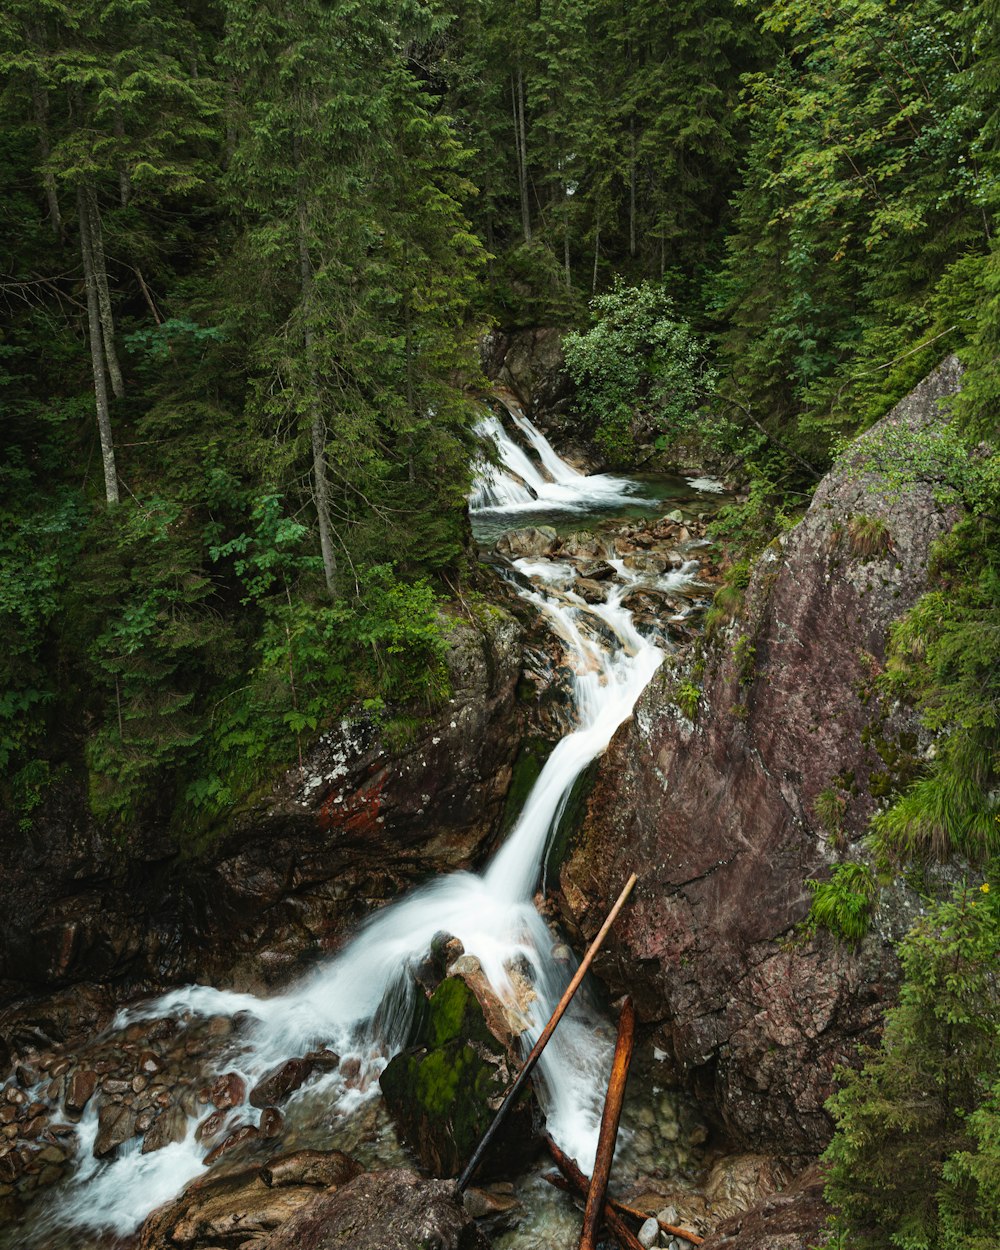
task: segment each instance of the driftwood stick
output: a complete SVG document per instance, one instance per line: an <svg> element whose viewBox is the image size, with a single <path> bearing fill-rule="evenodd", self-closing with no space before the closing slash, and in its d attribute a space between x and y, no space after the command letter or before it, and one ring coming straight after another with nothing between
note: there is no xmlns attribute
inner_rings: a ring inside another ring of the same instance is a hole
<svg viewBox="0 0 1000 1250"><path fill-rule="evenodd" d="M612 1197L608 1197L605 1204L615 1212L630 1216L641 1223L650 1218L656 1218L661 1229L672 1236L687 1240L695 1245L703 1244L704 1238L687 1229L667 1223L651 1213L637 1209ZM551 1173L543 1174L543 1179L552 1186L570 1194L579 1194L578 1187L572 1184L564 1176ZM583 1176L583 1185L588 1186L587 1178Z"/></svg>
<svg viewBox="0 0 1000 1250"><path fill-rule="evenodd" d="M556 1008L507 1092L491 1123L457 1182L458 1192L463 1192L471 1181L490 1143L506 1117L562 1017L638 879L633 872L600 930L591 944Z"/></svg>
<svg viewBox="0 0 1000 1250"><path fill-rule="evenodd" d="M575 1161L567 1156L550 1137L546 1137L546 1142L554 1160L568 1182L571 1189L582 1198L586 1198L590 1189L590 1181L579 1168ZM608 1203L604 1206L603 1217L607 1227L623 1250L642 1250L641 1244L619 1213Z"/></svg>
<svg viewBox="0 0 1000 1250"><path fill-rule="evenodd" d="M584 1214L579 1250L595 1250L599 1224L603 1213L633 1049L635 1018L634 1006L631 997L625 997L621 1008L617 1038L604 1106L595 1159Z"/></svg>

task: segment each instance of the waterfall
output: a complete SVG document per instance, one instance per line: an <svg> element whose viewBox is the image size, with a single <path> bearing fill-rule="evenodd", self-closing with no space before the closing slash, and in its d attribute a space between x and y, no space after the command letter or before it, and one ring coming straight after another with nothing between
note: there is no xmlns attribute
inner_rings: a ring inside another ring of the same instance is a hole
<svg viewBox="0 0 1000 1250"><path fill-rule="evenodd" d="M345 948L287 991L271 998L193 985L119 1013L115 1028L140 1019L181 1015L212 1016L245 1013L251 1023L240 1026L244 1048L225 1056L226 1067L243 1075L249 1088L274 1065L323 1045L358 1060L373 1079L406 1043L419 989L408 971L442 930L459 938L468 954L476 956L499 996L514 995L508 969L527 960L536 995L522 1042L529 1047L541 1030L575 969L553 958L553 935L532 904L549 840L579 775L605 748L663 659L662 650L638 633L621 601L629 586L609 581L606 602L589 605L572 589L576 571L567 561L516 561L524 580L518 592L538 609L562 644L572 676L574 727L552 750L510 835L481 875L461 871L432 881L369 918ZM128 1143L114 1160L99 1162L88 1155L98 1123L92 1106L80 1126L82 1164L48 1219L124 1235L202 1170L205 1148L195 1138L192 1117L185 1140L143 1156L139 1140ZM610 1039L584 996L580 994L542 1056L536 1086L553 1137L588 1171L593 1161L603 1088L610 1063ZM546 439L520 413L511 412L515 423L539 457L541 468L512 440L497 417L485 418L479 429L494 441L507 472L479 477L471 509L518 512L526 504L572 510L630 494L631 482L583 475L561 460ZM338 1071L310 1083L343 1111L378 1090L374 1078L367 1094L346 1087ZM692 580L695 564L657 580L663 588ZM626 582L639 578L615 562Z"/></svg>
<svg viewBox="0 0 1000 1250"><path fill-rule="evenodd" d="M580 512L599 507L634 501L641 488L635 481L606 474L585 475L562 459L542 433L530 421L512 400L504 399L504 404L515 428L523 434L537 458L537 462L510 435L499 417L490 414L477 424L476 431L480 438L494 447L501 464L491 464L483 460L477 463L470 504L472 512L515 513L519 511L541 512L546 511Z"/></svg>

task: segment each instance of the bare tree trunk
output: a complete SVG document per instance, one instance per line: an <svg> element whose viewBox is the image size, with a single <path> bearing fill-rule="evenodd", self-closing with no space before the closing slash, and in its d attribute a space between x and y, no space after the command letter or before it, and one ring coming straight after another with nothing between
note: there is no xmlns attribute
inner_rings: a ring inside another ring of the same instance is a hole
<svg viewBox="0 0 1000 1250"><path fill-rule="evenodd" d="M97 285L94 262L89 210L85 191L81 188L77 190L81 254L84 270L88 315L88 334L91 352L97 415L101 446L107 502L109 506L119 504L119 495L114 446L110 419Z"/></svg>
<svg viewBox="0 0 1000 1250"><path fill-rule="evenodd" d="M129 176L124 164L119 161L119 183L120 203L123 208L127 208L130 198L131 188ZM125 137L124 126L120 106L116 104L114 110L113 129L116 139L123 142Z"/></svg>
<svg viewBox="0 0 1000 1250"><path fill-rule="evenodd" d="M565 281L567 291L571 290L572 283L571 274L570 241L570 199L569 195L564 195L564 259Z"/></svg>
<svg viewBox="0 0 1000 1250"><path fill-rule="evenodd" d="M635 127L634 118L630 122L630 160L629 183L629 251L630 257L634 258L637 250L636 195L636 156Z"/></svg>
<svg viewBox="0 0 1000 1250"><path fill-rule="evenodd" d="M529 188L523 77L520 64L518 64L515 79L512 83L516 150L517 154L519 188L523 233L525 242L530 242L532 237L529 196Z"/></svg>
<svg viewBox="0 0 1000 1250"><path fill-rule="evenodd" d="M598 277L601 220L600 215L600 206L598 206L595 228L594 255L592 285L592 294L596 294L596 290Z"/></svg>
<svg viewBox="0 0 1000 1250"><path fill-rule="evenodd" d="M102 229L99 208L92 188L87 188L84 193L89 223L89 234L92 262L97 291L105 357L112 390L116 398L124 396L124 383L115 348L115 329L107 275Z"/></svg>
<svg viewBox="0 0 1000 1250"><path fill-rule="evenodd" d="M32 88L33 106L38 133L39 147L42 163L41 177L48 207L50 222L57 239L62 236L62 222L57 193L55 177L46 167L51 153L48 126L48 98L44 90L36 83Z"/></svg>
<svg viewBox="0 0 1000 1250"><path fill-rule="evenodd" d="M307 212L304 200L300 197L298 208L299 232L300 288L303 311L303 340L306 357L311 394L309 403L314 497L319 528L321 552L327 593L334 600L337 596L337 566L329 504L329 483L326 458L326 427L318 399L318 385L314 361L314 339L310 321L311 309L312 271L308 248L307 225Z"/></svg>

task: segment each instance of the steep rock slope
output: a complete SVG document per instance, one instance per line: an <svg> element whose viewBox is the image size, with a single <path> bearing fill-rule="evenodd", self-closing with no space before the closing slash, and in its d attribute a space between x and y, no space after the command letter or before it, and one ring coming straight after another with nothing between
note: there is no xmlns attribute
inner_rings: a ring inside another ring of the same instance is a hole
<svg viewBox="0 0 1000 1250"><path fill-rule="evenodd" d="M866 451L893 426L920 430L929 439L942 419L941 403L959 387L960 366L950 357L857 444L820 485L804 518L758 558L741 613L709 650L698 711L690 722L674 700L681 675L665 670L643 696L633 721L620 731L602 765L581 835L561 871L562 908L569 923L591 935L633 866L642 875L634 903L616 927L617 948L603 958L603 974L615 988L631 988L645 1018L658 1024L681 1077L713 1098L728 1129L741 1141L792 1151L814 1151L830 1134L822 1102L831 1091L833 1067L853 1056L858 1041L872 1036L893 993L898 969L888 940L916 903L903 889L882 900L875 930L856 950L795 931L810 907L805 880L850 852L887 788L903 782L921 747L912 711L883 703L872 683L884 661L888 628L925 589L929 547L953 522L925 484L896 488L866 460ZM823 792L844 809L823 821Z"/></svg>
<svg viewBox="0 0 1000 1250"><path fill-rule="evenodd" d="M64 786L27 834L0 812L0 847L6 868L0 879L0 1058L23 1037L60 1040L76 1026L93 1027L109 989L111 999L177 981L222 979L231 985L255 989L287 978L298 966L337 944L345 930L374 907L435 872L472 864L485 852L499 822L522 729L515 691L521 668L522 633L513 616L494 606L472 622L456 612L446 623L451 697L417 724L407 740L392 742L370 719L348 720L330 730L272 789L230 816L222 833L197 852L154 823L119 843L96 828L78 792ZM70 990L84 981L102 986L102 992Z"/></svg>

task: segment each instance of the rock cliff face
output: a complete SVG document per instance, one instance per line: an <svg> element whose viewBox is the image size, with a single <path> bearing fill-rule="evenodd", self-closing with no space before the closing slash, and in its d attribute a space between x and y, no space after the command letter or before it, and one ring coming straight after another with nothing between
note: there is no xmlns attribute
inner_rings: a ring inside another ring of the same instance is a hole
<svg viewBox="0 0 1000 1250"><path fill-rule="evenodd" d="M665 672L654 681L603 761L582 832L560 875L564 916L589 937L633 867L642 875L633 904L616 926L617 947L603 959L602 974L617 988L629 987L645 1019L657 1023L681 1077L712 1097L729 1130L744 1143L792 1151L813 1152L830 1134L822 1102L831 1091L833 1067L852 1058L858 1041L871 1038L894 991L897 968L887 936L914 901L899 893L880 907L875 930L857 950L795 932L810 907L805 881L851 851L883 795L905 780L921 747L912 711L882 704L873 682L884 661L887 629L925 589L929 545L952 524L925 484L895 489L865 461L865 450L891 426L931 431L941 419L940 402L957 390L960 367L950 358L862 439L820 486L805 517L758 559L740 614L709 649L698 710L692 723L673 700L681 674Z"/></svg>
<svg viewBox="0 0 1000 1250"><path fill-rule="evenodd" d="M0 1052L21 1034L60 1041L77 1017L85 1027L101 1016L101 996L76 992L22 1010L15 1001L94 980L122 995L181 980L223 978L231 985L253 988L287 977L299 964L336 945L347 926L418 879L478 860L498 823L522 729L515 692L521 666L521 629L501 608L489 608L474 624L457 614L448 620L451 698L418 726L409 741L393 745L368 721L347 722L323 736L310 753L265 796L231 818L224 835L198 854L181 854L176 840L154 826L123 846L99 835L79 795L63 792L27 835L0 815L0 850L6 867L0 883Z"/></svg>

